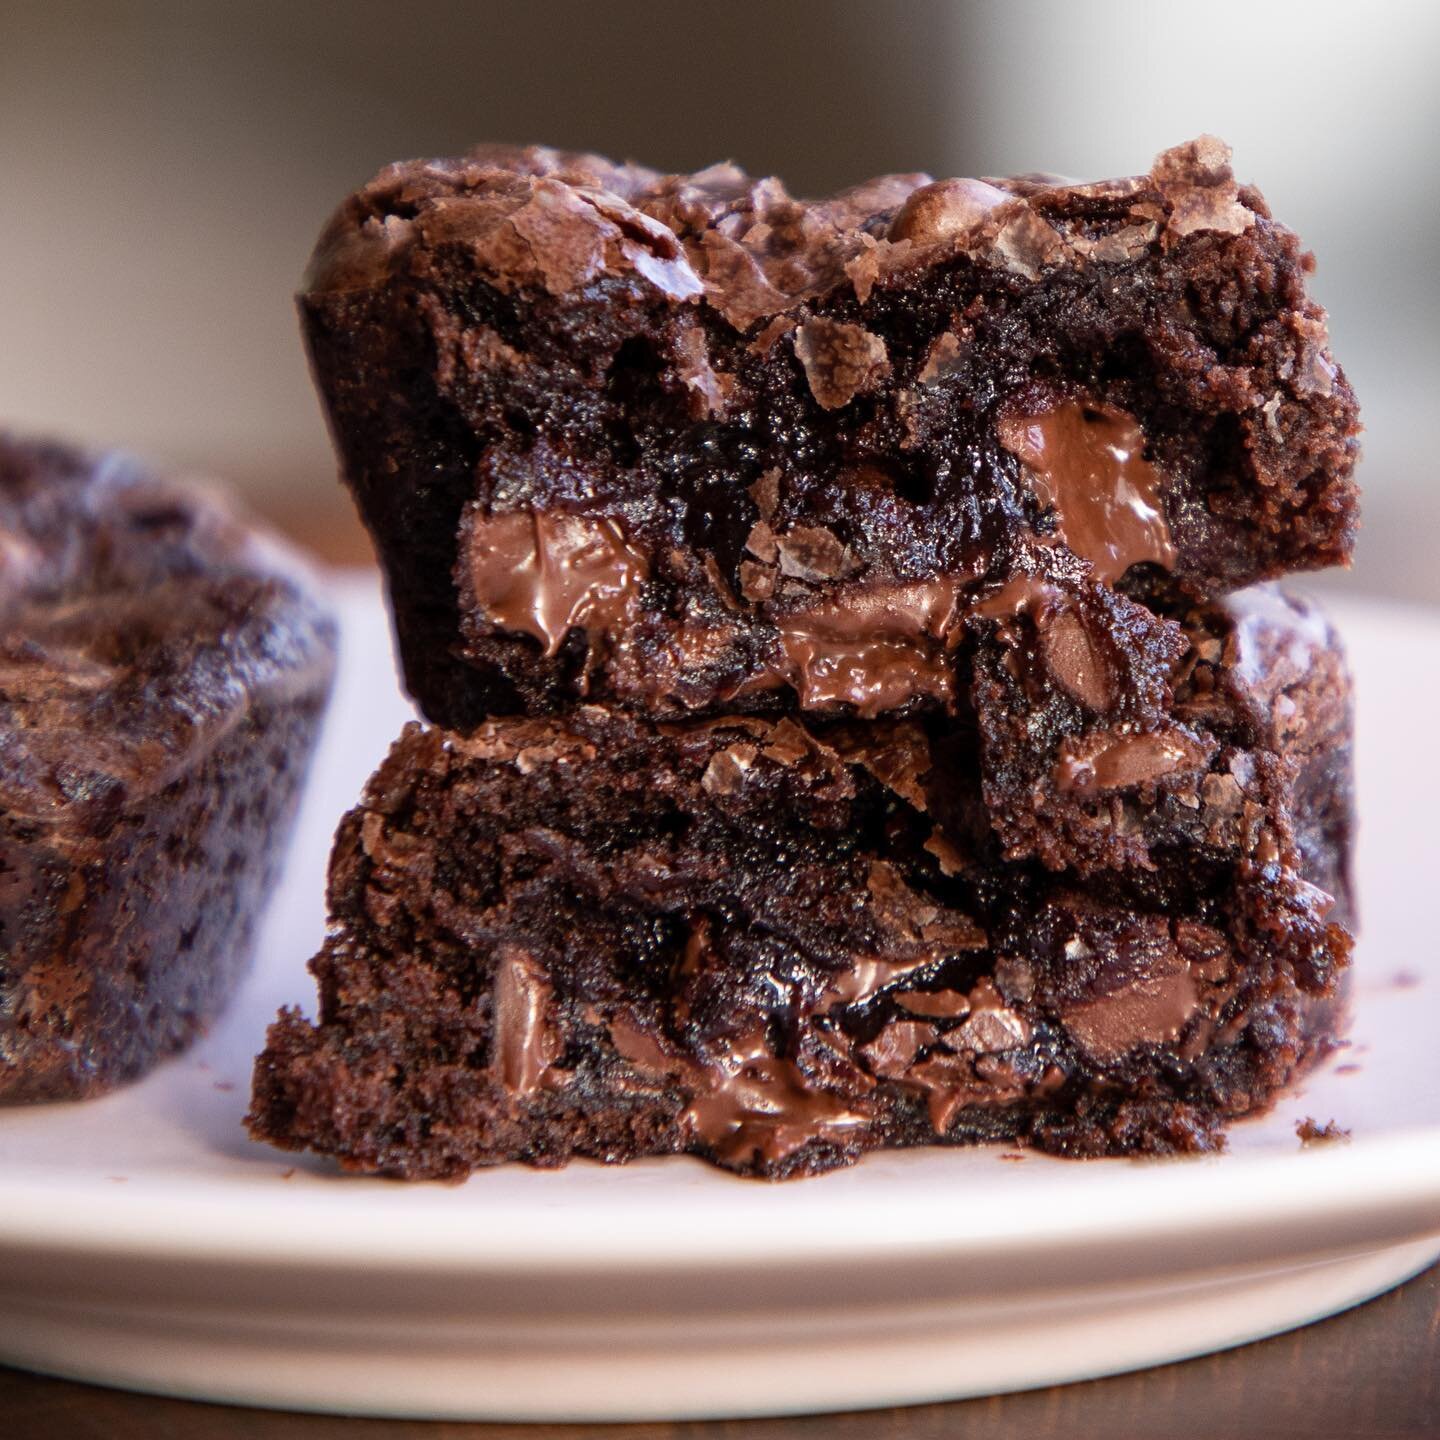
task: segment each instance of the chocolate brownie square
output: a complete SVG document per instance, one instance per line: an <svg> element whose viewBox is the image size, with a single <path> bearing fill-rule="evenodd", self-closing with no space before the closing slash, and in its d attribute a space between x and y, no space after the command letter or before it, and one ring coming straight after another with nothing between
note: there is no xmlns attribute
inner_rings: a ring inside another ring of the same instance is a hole
<svg viewBox="0 0 1440 1440"><path fill-rule="evenodd" d="M336 630L296 560L211 492L151 473L134 461L0 436L0 1103L88 1096L135 1077L190 1042L219 1014L249 962L259 915L276 879L331 681Z"/></svg>
<svg viewBox="0 0 1440 1440"><path fill-rule="evenodd" d="M957 649L1029 595L1096 588L1168 610L1272 576L1346 561L1355 527L1356 406L1304 281L1312 260L1254 190L1236 183L1224 145L1207 137L1161 154L1147 175L1082 185L1038 176L986 181L890 175L816 202L725 165L681 177L552 150L481 147L458 159L392 165L347 201L322 235L300 304L312 364L348 480L387 570L408 686L433 722L463 731L489 715L561 713L583 699L656 716L802 710L867 716L955 706Z"/></svg>
<svg viewBox="0 0 1440 1440"><path fill-rule="evenodd" d="M686 1151L743 1173L779 1177L823 1171L874 1147L1009 1140L1068 1155L1192 1152L1217 1146L1225 1122L1263 1108L1334 1036L1349 949L1350 725L1337 640L1312 613L1267 596L1258 606L1190 615L1181 630L1195 653L1175 702L1189 736L1184 782L1141 773L1151 758L1121 741L1060 756L1080 796L1147 785L1165 789L1141 831L1146 863L1081 877L1008 857L988 821L971 748L985 740L944 717L828 722L747 715L664 723L593 705L564 716L490 720L464 735L411 725L341 825L331 863L329 937L313 964L321 995L317 1022L283 1011L256 1066L251 1133L289 1149L313 1148L356 1170L448 1179L506 1159L551 1167L579 1154L607 1161ZM1337 693L1305 680L1322 666Z"/></svg>

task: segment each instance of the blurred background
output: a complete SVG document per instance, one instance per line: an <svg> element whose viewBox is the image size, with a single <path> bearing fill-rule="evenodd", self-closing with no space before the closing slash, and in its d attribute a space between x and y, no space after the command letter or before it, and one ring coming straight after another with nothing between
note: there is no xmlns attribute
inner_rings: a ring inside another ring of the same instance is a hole
<svg viewBox="0 0 1440 1440"><path fill-rule="evenodd" d="M335 479L326 433L305 372L291 299L319 225L344 194L389 159L457 151L479 138L546 141L688 170L723 157L783 177L798 193L820 192L888 170L998 174L1044 169L1090 178L1145 169L1156 151L1206 130L1231 141L1240 177L1260 183L1274 209L1319 255L1315 293L1331 310L1334 347L1366 413L1366 523L1353 588L1440 602L1440 489L1431 472L1440 396L1440 7L1431 0L1212 0L1200 7L1118 0L735 0L717 6L646 0L329 0L0 0L0 422L133 448L234 479L257 505L341 559L368 553Z"/></svg>

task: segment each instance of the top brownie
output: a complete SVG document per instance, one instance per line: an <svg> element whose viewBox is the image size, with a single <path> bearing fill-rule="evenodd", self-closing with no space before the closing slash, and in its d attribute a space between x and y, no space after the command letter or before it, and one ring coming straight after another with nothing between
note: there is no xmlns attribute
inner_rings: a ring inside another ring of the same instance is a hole
<svg viewBox="0 0 1440 1440"><path fill-rule="evenodd" d="M1083 185L1037 176L988 181L889 175L817 202L724 164L684 177L552 150L482 147L459 159L393 165L345 203L322 235L300 303L310 352L345 471L387 570L408 685L430 719L463 730L491 713L562 710L583 696L662 716L708 711L805 709L869 715L952 704L963 646L1043 596L1113 588L1161 610L1274 575L1347 561L1355 524L1356 405L1303 283L1312 261L1254 190L1236 184L1222 143L1206 137L1160 155L1148 175Z"/></svg>

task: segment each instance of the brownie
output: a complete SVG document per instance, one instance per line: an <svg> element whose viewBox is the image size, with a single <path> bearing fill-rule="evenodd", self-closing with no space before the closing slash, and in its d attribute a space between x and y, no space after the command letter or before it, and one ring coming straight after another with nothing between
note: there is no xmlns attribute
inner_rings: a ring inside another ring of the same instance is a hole
<svg viewBox="0 0 1440 1440"><path fill-rule="evenodd" d="M1161 154L1147 175L1084 185L1038 176L989 181L889 175L818 202L724 164L684 177L555 150L481 147L463 158L392 165L345 203L321 237L300 304L312 364L348 480L386 568L408 686L432 721L462 731L491 715L560 713L585 700L656 716L802 711L862 716L953 708L968 641L1058 591L1097 614L1118 594L1134 603L1130 625L1270 576L1347 561L1355 525L1356 406L1304 282L1313 261L1252 188L1236 184L1225 145L1205 137Z"/></svg>
<svg viewBox="0 0 1440 1440"><path fill-rule="evenodd" d="M278 872L332 677L335 631L295 560L211 491L155 475L134 461L0 436L0 1102L89 1096L138 1075L194 1039L220 1012L249 961L258 916Z"/></svg>
<svg viewBox="0 0 1440 1440"><path fill-rule="evenodd" d="M984 816L978 767L942 758L982 742L941 716L850 721L744 715L668 723L588 704L563 717L496 718L463 735L412 724L340 826L330 868L328 939L311 966L319 982L319 1021L283 1010L256 1065L250 1132L285 1148L319 1150L355 1170L447 1179L507 1159L551 1167L579 1154L607 1161L686 1151L741 1172L778 1177L824 1171L874 1147L1009 1140L1072 1156L1213 1149L1227 1120L1261 1109L1333 1036L1349 949L1350 730L1337 642L1312 615L1269 595L1253 607L1186 618L1197 654L1176 705L1206 753L1153 810L1145 863L1083 877L1007 856ZM1099 751L1065 759L1098 787L1131 761ZM1341 689L1336 696L1304 680L1319 664Z"/></svg>
<svg viewBox="0 0 1440 1440"><path fill-rule="evenodd" d="M1315 606L1265 586L1161 617L1115 592L1055 590L1037 597L969 651L968 717L979 738L975 749L947 745L946 763L980 770L987 822L1013 858L1036 856L1049 866L1087 873L1110 867L1148 866L1156 849L1220 852L1261 863L1278 857L1294 863L1296 789L1343 795L1350 766L1350 687L1339 639Z"/></svg>

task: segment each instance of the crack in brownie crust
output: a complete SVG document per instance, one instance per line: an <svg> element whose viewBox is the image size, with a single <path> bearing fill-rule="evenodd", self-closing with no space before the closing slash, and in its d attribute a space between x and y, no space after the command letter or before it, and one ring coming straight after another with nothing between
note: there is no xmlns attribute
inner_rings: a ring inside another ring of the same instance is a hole
<svg viewBox="0 0 1440 1440"><path fill-rule="evenodd" d="M408 684L431 720L463 731L488 714L557 712L586 699L662 716L801 708L868 715L953 703L952 649L1016 583L1111 588L1171 607L1271 575L1345 561L1354 529L1355 404L1303 282L1311 261L1253 190L1236 185L1224 146L1206 138L1161 155L1148 175L1096 184L887 176L823 201L805 202L727 165L679 177L563 152L482 147L462 159L393 165L344 205L320 240L301 306L311 357L349 480L386 565Z"/></svg>
<svg viewBox="0 0 1440 1440"><path fill-rule="evenodd" d="M120 456L94 457L0 437L0 1102L57 1099L92 1094L134 1077L190 1042L219 1013L248 964L258 913L276 878L332 675L335 631L292 560L207 492L154 476Z"/></svg>

